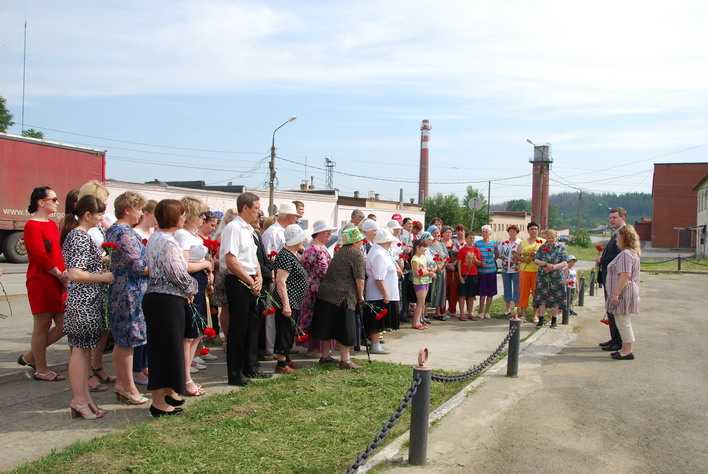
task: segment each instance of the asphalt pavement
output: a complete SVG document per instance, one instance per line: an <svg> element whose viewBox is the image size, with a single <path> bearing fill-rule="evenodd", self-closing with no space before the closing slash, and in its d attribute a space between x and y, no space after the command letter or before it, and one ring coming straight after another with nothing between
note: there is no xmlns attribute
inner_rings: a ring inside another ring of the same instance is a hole
<svg viewBox="0 0 708 474"><path fill-rule="evenodd" d="M547 332L521 357L519 377L511 380L500 374L493 376L430 431L427 466L417 468L406 466L389 468L391 472L502 473L660 473L687 473L708 472L708 344L708 321L705 316L707 275L654 275L642 273L641 294L641 314L635 322L636 344L634 361L614 361L596 344L608 338L607 327L599 323L602 297L587 298L589 304L572 327Z"/></svg>

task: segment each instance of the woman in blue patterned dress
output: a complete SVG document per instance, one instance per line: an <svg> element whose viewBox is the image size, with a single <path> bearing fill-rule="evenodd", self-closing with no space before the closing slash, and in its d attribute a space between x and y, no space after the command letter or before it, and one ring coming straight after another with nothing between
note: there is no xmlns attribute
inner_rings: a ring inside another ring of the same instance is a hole
<svg viewBox="0 0 708 474"><path fill-rule="evenodd" d="M133 378L133 348L146 345L146 326L142 308L142 300L147 287L148 278L145 248L140 237L133 228L140 220L145 200L139 194L129 191L118 196L114 203L115 213L118 220L106 231L106 241L118 245L110 254L114 282L110 289L109 316L113 338L115 343L112 357L113 365L116 376L115 390L117 399L125 404L140 405L149 401L138 391Z"/></svg>
<svg viewBox="0 0 708 474"><path fill-rule="evenodd" d="M565 301L564 281L562 271L566 268L568 257L564 246L556 241L558 235L555 231L548 229L541 233L547 241L537 250L534 261L539 267L537 277L536 290L534 296L534 306L539 309L540 317L536 327L542 327L544 323L544 314L547 307L553 308L553 314L550 327L555 328L557 324L556 314Z"/></svg>

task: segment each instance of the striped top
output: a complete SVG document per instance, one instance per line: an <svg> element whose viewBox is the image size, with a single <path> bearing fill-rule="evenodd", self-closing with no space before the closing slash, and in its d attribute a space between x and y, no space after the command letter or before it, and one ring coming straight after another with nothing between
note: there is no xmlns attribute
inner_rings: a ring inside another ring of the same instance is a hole
<svg viewBox="0 0 708 474"><path fill-rule="evenodd" d="M632 314L639 313L639 307L640 257L631 251L626 249L620 252L609 264L607 268L607 277L605 284L608 296L606 303L606 308L609 313L614 314ZM619 304L616 306L611 305L610 300L612 294L619 282L619 273L630 273L630 278L619 298Z"/></svg>

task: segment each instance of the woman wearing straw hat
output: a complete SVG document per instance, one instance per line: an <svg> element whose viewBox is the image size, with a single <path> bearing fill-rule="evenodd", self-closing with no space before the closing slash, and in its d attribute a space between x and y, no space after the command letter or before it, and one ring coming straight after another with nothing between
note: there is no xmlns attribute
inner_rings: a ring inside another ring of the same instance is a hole
<svg viewBox="0 0 708 474"><path fill-rule="evenodd" d="M371 341L373 354L386 354L380 341L380 332L386 329L399 329L398 312L399 291L398 282L398 274L396 264L389 252L390 247L397 239L386 229L379 229L374 238L374 244L366 258L366 295L367 303L364 309L364 323L365 331Z"/></svg>
<svg viewBox="0 0 708 474"><path fill-rule="evenodd" d="M304 249L304 243L307 237L305 233L299 225L291 224L286 227L284 232L285 244L276 257L274 263L276 292L274 296L276 311L275 316L276 336L275 341L276 373L287 374L292 373L295 367L290 358L290 351L293 345L299 312L307 289L307 273L300 262L299 255Z"/></svg>
<svg viewBox="0 0 708 474"><path fill-rule="evenodd" d="M312 319L314 306L318 293L321 281L324 277L331 262L332 258L327 248L327 244L336 228L330 226L323 220L318 220L313 224L312 243L304 252L302 264L308 274L308 287L301 307L299 325L300 329L304 332L309 332ZM311 340L311 344L319 344L320 363L335 362L330 354L332 349L332 340L315 341Z"/></svg>
<svg viewBox="0 0 708 474"><path fill-rule="evenodd" d="M355 369L359 367L350 360L350 351L356 340L356 305L364 301L365 268L364 257L361 250L364 240L364 236L356 226L342 230L341 242L342 247L334 256L320 285L318 297L315 304L313 320L311 325L312 335L321 340L337 339L340 358L339 367L345 369Z"/></svg>

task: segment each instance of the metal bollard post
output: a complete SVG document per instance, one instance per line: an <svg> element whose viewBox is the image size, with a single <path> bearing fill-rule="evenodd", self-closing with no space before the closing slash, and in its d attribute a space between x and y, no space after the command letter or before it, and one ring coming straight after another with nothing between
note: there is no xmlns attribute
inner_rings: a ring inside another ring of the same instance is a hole
<svg viewBox="0 0 708 474"><path fill-rule="evenodd" d="M589 296L593 296L595 295L595 291L596 277L594 269L590 274L590 281Z"/></svg>
<svg viewBox="0 0 708 474"><path fill-rule="evenodd" d="M570 297L570 289L566 287L566 293L565 304L562 309L562 320L561 324L564 325L568 325L569 323L569 311L571 298Z"/></svg>
<svg viewBox="0 0 708 474"><path fill-rule="evenodd" d="M516 320L512 319L509 323L510 330L515 327L515 331L511 337L508 344L507 377L518 377L518 364L520 344L520 332L521 320Z"/></svg>
<svg viewBox="0 0 708 474"><path fill-rule="evenodd" d="M578 306L580 307L584 306L585 283L585 277L581 276L579 284L578 293Z"/></svg>
<svg viewBox="0 0 708 474"><path fill-rule="evenodd" d="M428 350L425 348L420 351L418 359L418 365L414 369L414 379L420 377L421 382L412 400L411 409L410 433L409 452L408 461L410 465L420 466L426 464L430 398L430 391L432 370L428 367L424 367L428 356Z"/></svg>
<svg viewBox="0 0 708 474"><path fill-rule="evenodd" d="M682 258L680 254L677 258L677 267L679 272L682 271Z"/></svg>

